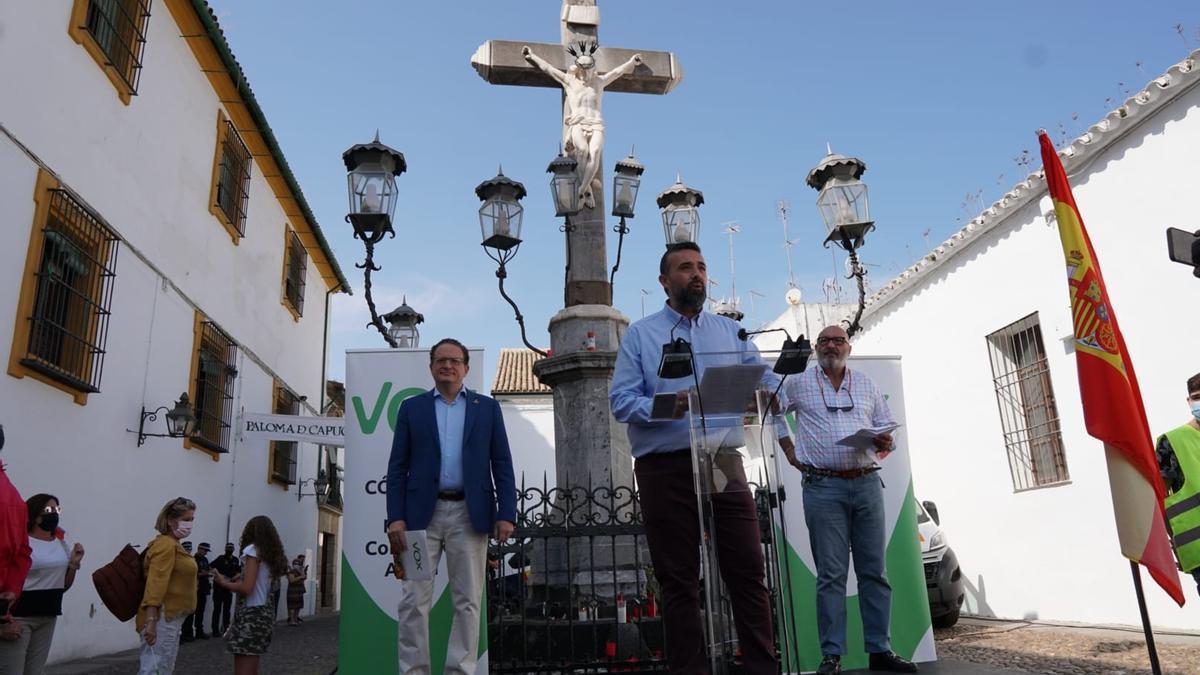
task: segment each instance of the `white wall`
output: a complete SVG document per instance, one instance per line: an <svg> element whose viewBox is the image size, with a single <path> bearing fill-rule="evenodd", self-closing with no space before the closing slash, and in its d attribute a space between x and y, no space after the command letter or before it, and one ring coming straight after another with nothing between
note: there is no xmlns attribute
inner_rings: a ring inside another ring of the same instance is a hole
<svg viewBox="0 0 1200 675"><path fill-rule="evenodd" d="M1065 266L1057 229L1041 216L1051 205L1046 196L1007 216L1006 221L864 320L864 332L855 339L855 354L902 354L915 488L920 499L933 499L968 580L970 611L999 617L1132 624L1140 623L1128 563L1119 555L1102 444L1086 434L1077 384ZM1200 90L1191 90L1110 146L1071 181L1139 378L1152 432L1158 434L1187 420L1185 380L1200 370L1195 343L1200 317L1193 310L1200 287L1187 268L1167 262L1163 232L1167 225L1195 229L1200 203L1194 160L1200 150ZM1070 484L1014 494L984 337L1036 310L1039 314L1061 425ZM1181 578L1188 605L1181 610L1143 574L1152 621L1159 626L1200 629L1200 604L1190 575Z"/></svg>
<svg viewBox="0 0 1200 675"><path fill-rule="evenodd" d="M217 554L252 515L267 514L275 521L289 556L316 549L316 504L311 496L297 503L295 489L268 484L269 456L267 442L243 443L231 437L231 451L215 461L203 451L184 449L180 439L151 438L140 448L134 443L141 409L169 405L189 387L195 308L214 320L239 344L234 411L270 412L274 376L315 406L320 399L325 289L310 255L303 318L297 323L280 303L286 216L256 165L252 171L246 235L237 246L208 210L219 103L164 3L153 4L139 94L125 107L101 68L67 34L70 2L34 3L0 0L0 16L14 17L0 42L0 124L112 226L122 240L117 258L101 391L80 407L65 393L33 379L0 375L0 417L8 441L2 455L9 475L24 497L47 491L61 498L68 538L84 544L88 552L75 587L67 593L51 656L53 662L135 647L133 624L118 624L98 601L89 575L128 542L142 545L153 536L153 520L163 503L182 494L198 502L193 542L209 541ZM7 359L12 343L18 296L33 219L33 192L38 166L5 135L0 136L0 353ZM298 479L316 475L316 446L300 445ZM163 432L162 417L147 430Z"/></svg>
<svg viewBox="0 0 1200 675"><path fill-rule="evenodd" d="M556 483L554 439L554 424L553 401L550 395L501 395L495 396L501 407L514 464L514 471L518 490L521 489L523 477L526 487L542 489L544 479L547 487L554 488Z"/></svg>

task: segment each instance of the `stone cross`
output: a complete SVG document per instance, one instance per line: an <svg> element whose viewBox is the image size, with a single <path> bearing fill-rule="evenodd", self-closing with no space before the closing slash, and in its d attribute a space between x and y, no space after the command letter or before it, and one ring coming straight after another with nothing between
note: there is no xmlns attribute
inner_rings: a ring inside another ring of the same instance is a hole
<svg viewBox="0 0 1200 675"><path fill-rule="evenodd" d="M534 57L561 71L566 71L575 59L567 54L567 48L578 49L578 45L600 44L600 48L594 55L596 72L601 75L611 72L637 54L641 55L641 64L606 87L605 91L656 94L667 94L684 78L682 71L672 52L640 51L603 46L598 39L599 9L593 0L564 0L561 15L561 44L490 40L479 47L471 59L472 65L482 78L492 84L561 88L560 83L526 59L522 52L525 45L530 48ZM609 285L604 222L605 214L603 190L593 194L594 206L586 208L571 218L572 231L569 238L571 268L565 292L566 307L581 304L611 305L611 289ZM603 188L603 171L597 175ZM554 145L547 142L548 156Z"/></svg>
<svg viewBox="0 0 1200 675"><path fill-rule="evenodd" d="M539 379L553 389L555 416L556 475L559 488L632 486L632 463L624 426L616 422L609 411L608 394L619 341L629 321L613 308L607 256L603 173L601 169L591 187L591 204L569 219L567 234L569 271L564 290L564 307L549 323L553 356L536 362L534 370ZM620 49L606 46L598 41L599 10L594 0L564 0L561 13L561 44L490 40L479 47L470 61L479 75L492 84L561 88L569 67L579 62L566 51L570 47L578 54L586 44L597 76L607 81L606 91L657 94L668 94L684 77L673 53L657 51ZM568 130L570 104L564 91L564 135ZM549 157L558 138L547 137L546 148ZM603 166L596 148L589 146L596 166ZM639 274L657 276L657 270L638 270ZM523 51L527 45L531 55L528 59ZM640 64L632 57L640 53Z"/></svg>

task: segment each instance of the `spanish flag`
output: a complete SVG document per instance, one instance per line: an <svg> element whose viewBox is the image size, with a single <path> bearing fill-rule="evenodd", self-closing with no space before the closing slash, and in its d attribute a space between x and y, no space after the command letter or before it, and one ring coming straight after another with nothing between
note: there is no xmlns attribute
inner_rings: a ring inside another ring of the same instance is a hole
<svg viewBox="0 0 1200 675"><path fill-rule="evenodd" d="M1046 181L1053 203L1063 250L1073 316L1077 370L1087 432L1104 443L1120 548L1125 557L1147 568L1153 579L1182 607L1184 598L1166 528L1162 504L1165 493L1136 376L1093 249L1071 191L1063 166L1045 130L1038 132Z"/></svg>

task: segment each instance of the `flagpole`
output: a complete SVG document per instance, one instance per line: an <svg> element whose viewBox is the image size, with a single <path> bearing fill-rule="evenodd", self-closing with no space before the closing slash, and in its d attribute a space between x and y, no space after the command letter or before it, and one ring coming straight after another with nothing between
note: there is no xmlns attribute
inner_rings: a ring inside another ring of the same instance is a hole
<svg viewBox="0 0 1200 675"><path fill-rule="evenodd" d="M1148 652L1151 668L1153 675L1161 675L1162 671L1160 666L1143 590L1138 564L1129 560L1132 573Z"/></svg>

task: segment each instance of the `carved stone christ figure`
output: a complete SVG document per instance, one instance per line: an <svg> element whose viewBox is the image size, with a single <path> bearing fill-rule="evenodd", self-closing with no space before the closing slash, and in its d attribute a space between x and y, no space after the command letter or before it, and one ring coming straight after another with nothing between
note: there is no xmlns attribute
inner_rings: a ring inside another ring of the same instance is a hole
<svg viewBox="0 0 1200 675"><path fill-rule="evenodd" d="M579 198L589 208L595 207L594 192L602 187L598 177L604 140L604 129L601 107L602 92L609 84L632 71L643 62L639 53L616 68L602 75L597 75L594 55L598 47L596 42L569 47L568 52L575 60L565 73L539 57L527 45L522 48L523 57L560 84L565 94L563 129L563 143L565 152L578 162Z"/></svg>

